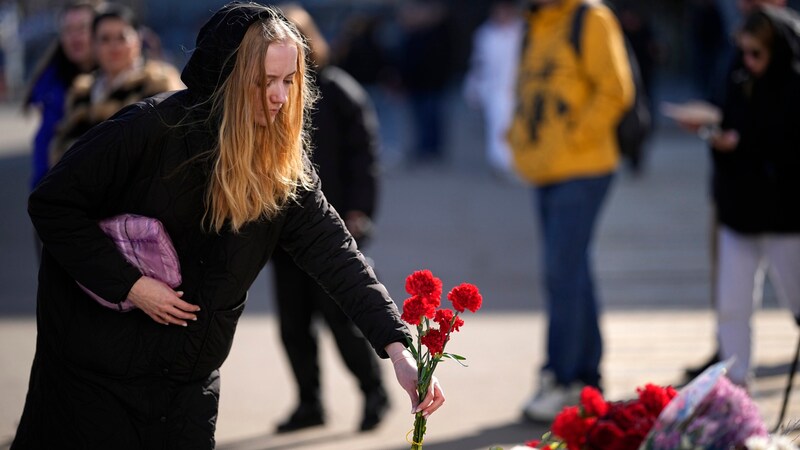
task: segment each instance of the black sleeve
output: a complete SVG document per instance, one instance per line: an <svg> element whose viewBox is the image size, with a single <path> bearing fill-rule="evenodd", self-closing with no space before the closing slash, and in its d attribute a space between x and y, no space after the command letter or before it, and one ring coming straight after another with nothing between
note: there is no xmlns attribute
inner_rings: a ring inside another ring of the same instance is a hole
<svg viewBox="0 0 800 450"><path fill-rule="evenodd" d="M97 221L110 215L121 200L144 147L144 133L135 131L122 120L111 120L102 123L88 132L77 141L29 197L28 213L44 245L44 250L50 253L69 275L101 297L112 302L121 302L126 298L131 287L141 276L140 272L126 261L97 225Z"/></svg>
<svg viewBox="0 0 800 450"><path fill-rule="evenodd" d="M320 284L354 322L382 358L386 358L385 346L394 342L406 343L409 334L406 326L400 320L398 310L384 286L377 280L373 270L366 262L336 211L329 205L318 185L315 190L303 192L297 204L292 204L285 213L285 223L280 235L280 244L294 259L297 264Z"/></svg>

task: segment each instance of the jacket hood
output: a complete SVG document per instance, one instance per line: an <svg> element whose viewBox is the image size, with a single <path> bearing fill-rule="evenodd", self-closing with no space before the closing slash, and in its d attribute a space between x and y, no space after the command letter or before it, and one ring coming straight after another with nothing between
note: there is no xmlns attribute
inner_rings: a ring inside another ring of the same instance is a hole
<svg viewBox="0 0 800 450"><path fill-rule="evenodd" d="M203 25L198 34L195 48L181 75L181 79L190 91L202 97L209 97L226 80L231 73L236 59L236 52L249 26L259 20L272 17L286 20L277 9L250 2L233 1L223 6Z"/></svg>

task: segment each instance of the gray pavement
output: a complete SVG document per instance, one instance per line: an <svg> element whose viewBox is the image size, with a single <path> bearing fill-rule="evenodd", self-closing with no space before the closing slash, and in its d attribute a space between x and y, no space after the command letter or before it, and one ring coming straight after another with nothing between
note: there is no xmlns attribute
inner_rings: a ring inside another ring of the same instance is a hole
<svg viewBox="0 0 800 450"><path fill-rule="evenodd" d="M377 272L397 301L402 303L404 277L412 271L426 267L442 278L446 289L466 280L479 286L485 298L484 309L465 318L466 325L447 348L468 358L468 368L448 363L436 371L447 393L447 404L429 420L425 449L487 449L494 444L508 447L542 435L544 427L518 423L519 408L531 391L544 346L544 321L539 281L536 219L529 190L522 185L493 178L483 164L479 116L455 101L449 131L449 163L440 167L409 169L394 165L384 175L377 236L366 252L375 260ZM708 242L710 213L707 192L708 160L701 142L665 126L654 137L647 173L638 179L623 173L617 178L601 221L595 251L595 265L605 312L602 325L607 344L603 368L607 396L615 400L633 395L635 387L647 382L666 384L681 382L682 368L699 362L712 352L713 315L708 306L709 292ZM268 270L255 284L230 357L221 370L223 383L217 436L220 449L237 450L297 449L408 449L404 436L412 426L409 401L395 384L390 384L394 409L376 432L356 434L361 402L355 382L347 372L324 329L321 335L324 398L329 423L324 427L288 435L273 435L274 426L293 408L294 390L272 312L270 278ZM0 422L0 449L12 438L23 403L35 338L35 265L31 227L25 214L28 168L27 144L34 122L22 120L10 107L0 107L0 249ZM754 321L756 379L752 393L770 427L774 424L798 332L788 313L778 308L770 295ZM800 393L795 394L789 410L789 419L800 417ZM386 381L394 383L390 366L385 362Z"/></svg>

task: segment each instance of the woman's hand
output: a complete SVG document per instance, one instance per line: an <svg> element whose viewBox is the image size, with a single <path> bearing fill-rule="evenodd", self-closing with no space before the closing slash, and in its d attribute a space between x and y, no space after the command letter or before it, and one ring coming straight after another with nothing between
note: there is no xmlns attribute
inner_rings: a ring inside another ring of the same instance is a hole
<svg viewBox="0 0 800 450"><path fill-rule="evenodd" d="M187 326L187 320L196 320L196 312L200 311L200 307L189 303L181 299L183 292L173 290L163 282L143 275L133 286L128 295L128 299L136 306L157 322L166 325L172 324L176 325Z"/></svg>
<svg viewBox="0 0 800 450"><path fill-rule="evenodd" d="M733 130L723 130L712 136L709 140L711 146L714 150L722 152L729 152L734 150L738 146L740 137L737 131Z"/></svg>
<svg viewBox="0 0 800 450"><path fill-rule="evenodd" d="M416 362L410 352L400 343L392 343L386 347L387 355L388 353L392 362L396 377L399 383L408 394L410 398L412 406L411 414L422 412L426 418L438 409L445 401L443 391L436 377L432 377L430 387L426 396L422 401L419 400L417 390L417 371Z"/></svg>

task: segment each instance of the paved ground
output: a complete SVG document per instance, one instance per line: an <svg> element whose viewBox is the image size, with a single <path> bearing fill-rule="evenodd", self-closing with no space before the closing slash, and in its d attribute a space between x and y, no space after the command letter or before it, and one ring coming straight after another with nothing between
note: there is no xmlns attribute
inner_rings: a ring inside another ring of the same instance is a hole
<svg viewBox="0 0 800 450"><path fill-rule="evenodd" d="M530 193L522 186L493 178L484 167L479 149L480 129L477 115L455 103L450 128L450 162L442 167L410 169L392 165L384 177L377 238L367 252L375 260L378 273L398 302L404 298L403 280L410 271L427 267L443 279L446 289L465 280L477 284L485 296L485 307L478 314L466 317L467 324L448 348L467 357L469 368L444 363L437 372L447 392L447 405L429 420L426 450L486 449L495 444L507 447L541 435L545 428L518 423L519 409L535 382L535 368L541 363L544 331L537 273L537 232ZM709 309L707 157L699 141L666 127L655 136L647 173L642 177L618 176L603 217L594 256L605 309L602 327L606 338L604 372L608 398L619 399L632 395L635 387L644 383L679 383L683 367L703 360L712 351L713 315ZM272 313L269 276L267 271L254 286L229 359L222 368L223 388L217 438L221 450L323 449L403 449L412 420L406 395L392 383L391 394L395 408L379 429L366 435L353 432L359 420L360 396L323 329L322 336L324 398L329 418L328 426L286 436L273 435L274 425L292 409L294 392ZM28 161L25 151L34 122L23 120L10 108L0 108L0 256L0 444L1 449L12 438L24 398L36 331L34 322L35 260L32 250L32 230L24 212ZM773 426L798 332L788 313L777 308L770 294L755 321L755 362L758 368L753 393L769 426ZM800 417L800 393L796 393L789 409L789 419ZM383 365L387 381L394 383L388 362Z"/></svg>

